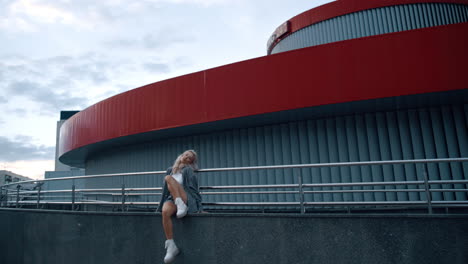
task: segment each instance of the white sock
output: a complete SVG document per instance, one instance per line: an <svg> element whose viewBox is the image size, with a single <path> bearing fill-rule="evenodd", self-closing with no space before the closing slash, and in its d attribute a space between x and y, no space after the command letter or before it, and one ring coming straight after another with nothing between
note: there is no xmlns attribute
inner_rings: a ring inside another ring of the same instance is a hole
<svg viewBox="0 0 468 264"><path fill-rule="evenodd" d="M179 197L178 196L175 200L175 204L177 205L178 204L182 204L180 203L184 204L184 201Z"/></svg>
<svg viewBox="0 0 468 264"><path fill-rule="evenodd" d="M165 244L167 249L169 246L175 245L175 243L173 239L169 239L165 241L167 242Z"/></svg>

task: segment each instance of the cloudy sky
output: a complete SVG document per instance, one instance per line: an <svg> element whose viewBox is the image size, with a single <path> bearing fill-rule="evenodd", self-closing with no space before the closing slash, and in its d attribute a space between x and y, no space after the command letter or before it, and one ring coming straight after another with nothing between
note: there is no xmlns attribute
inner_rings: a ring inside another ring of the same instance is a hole
<svg viewBox="0 0 468 264"><path fill-rule="evenodd" d="M147 84L189 73L265 55L267 40L276 27L293 16L332 0L138 0L0 0L0 170L7 170L36 179L43 178L44 171L54 170L56 124L61 110L80 110L111 96Z"/></svg>

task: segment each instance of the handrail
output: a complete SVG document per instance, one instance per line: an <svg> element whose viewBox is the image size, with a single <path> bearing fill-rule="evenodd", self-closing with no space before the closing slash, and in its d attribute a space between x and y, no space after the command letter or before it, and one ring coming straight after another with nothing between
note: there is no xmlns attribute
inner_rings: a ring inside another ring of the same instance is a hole
<svg viewBox="0 0 468 264"><path fill-rule="evenodd" d="M347 162L326 163L304 164L281 165L259 166L235 167L201 169L196 172L211 172L230 171L253 170L278 169L305 168L341 167L352 166L381 165L417 164L420 163L437 163L460 162L468 162L468 158L443 158L439 159L423 159L401 160L373 161ZM146 172L118 173L92 175L80 176L76 176L55 178L23 181L2 185L1 187L9 186L27 183L35 183L53 181L57 181L78 179L101 178L105 177L128 176L137 176L153 174L165 174L167 171L150 171Z"/></svg>
<svg viewBox="0 0 468 264"><path fill-rule="evenodd" d="M424 180L402 181L329 183L303 183L300 175L297 184L269 184L247 185L201 186L201 194L205 195L256 194L294 194L299 195L298 202L205 202L204 205L227 206L299 206L303 214L306 206L324 206L328 207L339 206L392 206L396 205L405 206L420 206L424 205L428 207L428 212L432 213L432 207L450 206L457 207L461 206L468 207L468 201L463 200L437 201L432 201L431 194L437 192L468 192L467 188L455 188L454 184L468 184L468 180L427 180L426 169L424 165ZM25 181L6 184L0 187L1 195L6 189L7 205L14 204L18 207L24 204L37 204L37 207L44 204L71 204L73 210L76 204L113 205L121 206L122 210L130 205L158 205L158 202L126 201L127 196L161 195L161 192L152 192L140 193L144 191L161 191L162 187L148 187L140 188L130 187L112 188L76 189L74 183L71 190L41 190L40 185L38 190L21 191L20 184L56 181L90 179L108 177L138 176L156 174L165 174L167 171L150 171L148 172L118 173L67 177ZM276 169L313 168L354 166L416 164L460 162L468 162L468 158L446 158L442 159L423 159L351 162L283 165L201 169L197 171L202 173L230 171ZM330 194L349 193L377 193L381 192L404 192L408 193L413 192L426 193L426 200L404 201L331 201L321 202L304 200L304 194L321 194L326 193ZM344 187L396 186L418 186L422 188L394 189L385 189L305 190L303 188ZM121 201L83 200L86 195L103 195L121 196ZM58 196L42 195L55 193L71 193L71 201L44 200L46 198L68 198L64 195ZM452 185L452 188L431 188L430 185L443 185L445 184ZM282 190L259 191L254 189L275 189L284 189ZM29 199L37 196L37 200L21 200L20 198ZM7 197L16 197L16 201L9 201ZM76 194L81 193L81 200L77 200ZM17 186L16 190L6 188L11 186ZM243 189L238 191L228 191L236 189ZM244 191L251 188L253 191ZM221 192L217 190L228 190ZM2 200L0 205L4 205Z"/></svg>
<svg viewBox="0 0 468 264"><path fill-rule="evenodd" d="M79 179L100 178L108 177L125 176L137 176L153 174L163 174L167 172L165 171L151 171L147 172L143 172L125 173L101 174L97 175L75 176L65 177L61 177L45 179L32 180L15 182L16 183L11 183L0 186L0 187L9 186L28 183L35 183L53 181L57 181L70 180Z"/></svg>
<svg viewBox="0 0 468 264"><path fill-rule="evenodd" d="M333 167L354 166L377 165L396 165L403 164L434 163L461 162L468 162L468 158L443 158L439 159L423 159L401 160L374 161L347 162L324 163L306 164L283 165L261 166L222 168L202 169L198 171L203 172L207 172L228 171L251 170L277 169L300 168L312 168Z"/></svg>

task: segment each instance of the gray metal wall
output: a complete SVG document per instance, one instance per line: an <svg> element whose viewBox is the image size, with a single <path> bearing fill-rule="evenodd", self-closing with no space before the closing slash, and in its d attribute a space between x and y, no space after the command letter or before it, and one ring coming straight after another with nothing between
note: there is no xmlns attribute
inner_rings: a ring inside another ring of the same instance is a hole
<svg viewBox="0 0 468 264"><path fill-rule="evenodd" d="M71 190L74 184L76 189L82 189L85 185L83 180L62 180L60 181L46 181L41 187L41 191L66 190ZM72 169L74 170L62 171L49 171L45 172L45 179L60 178L66 177L81 176L85 175L85 171L81 169ZM41 200L45 200L64 201L68 202L71 201L71 193L45 193L41 195Z"/></svg>
<svg viewBox="0 0 468 264"><path fill-rule="evenodd" d="M90 157L85 165L87 175L106 173L163 170L171 166L178 154L187 149L195 149L199 155L201 168L210 168L267 165L361 161L462 157L468 157L468 104L458 104L405 110L354 114L229 130L180 138L170 138L143 144L133 145L98 153ZM297 183L297 176L302 175L305 183L327 183L377 181L423 180L422 165L387 165L382 166L300 169L211 173L199 173L201 186L216 185L267 184ZM418 200L423 193L388 193L320 194L306 194L306 201L399 201ZM129 187L162 186L162 175L152 176L89 180L86 187L96 187L104 185L120 186L123 182ZM429 164L428 175L431 180L446 179L468 179L468 164ZM298 201L296 194L225 196L206 195L202 198L207 202L250 201ZM463 200L467 198L465 193L436 193L433 198L437 200ZM158 197L146 198L145 201L158 201ZM465 185L458 185L460 189Z"/></svg>
<svg viewBox="0 0 468 264"><path fill-rule="evenodd" d="M468 5L433 3L427 3L423 4L415 4L392 6L362 11L341 16L317 23L302 29L290 35L278 43L273 49L271 53L277 53L307 47L345 40L388 33L449 24L459 23L468 21Z"/></svg>

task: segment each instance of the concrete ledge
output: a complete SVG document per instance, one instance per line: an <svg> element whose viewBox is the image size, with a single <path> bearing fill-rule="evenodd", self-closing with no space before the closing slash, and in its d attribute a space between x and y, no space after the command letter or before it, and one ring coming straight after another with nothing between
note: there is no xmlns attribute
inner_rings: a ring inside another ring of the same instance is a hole
<svg viewBox="0 0 468 264"><path fill-rule="evenodd" d="M174 263L380 263L468 263L468 215L353 215L323 215L200 214L174 220L175 239L182 252ZM89 212L54 211L50 210L0 209L0 263L28 264L97 263L101 264L112 263L161 263L164 255L164 236L161 226L160 214L150 213Z"/></svg>

